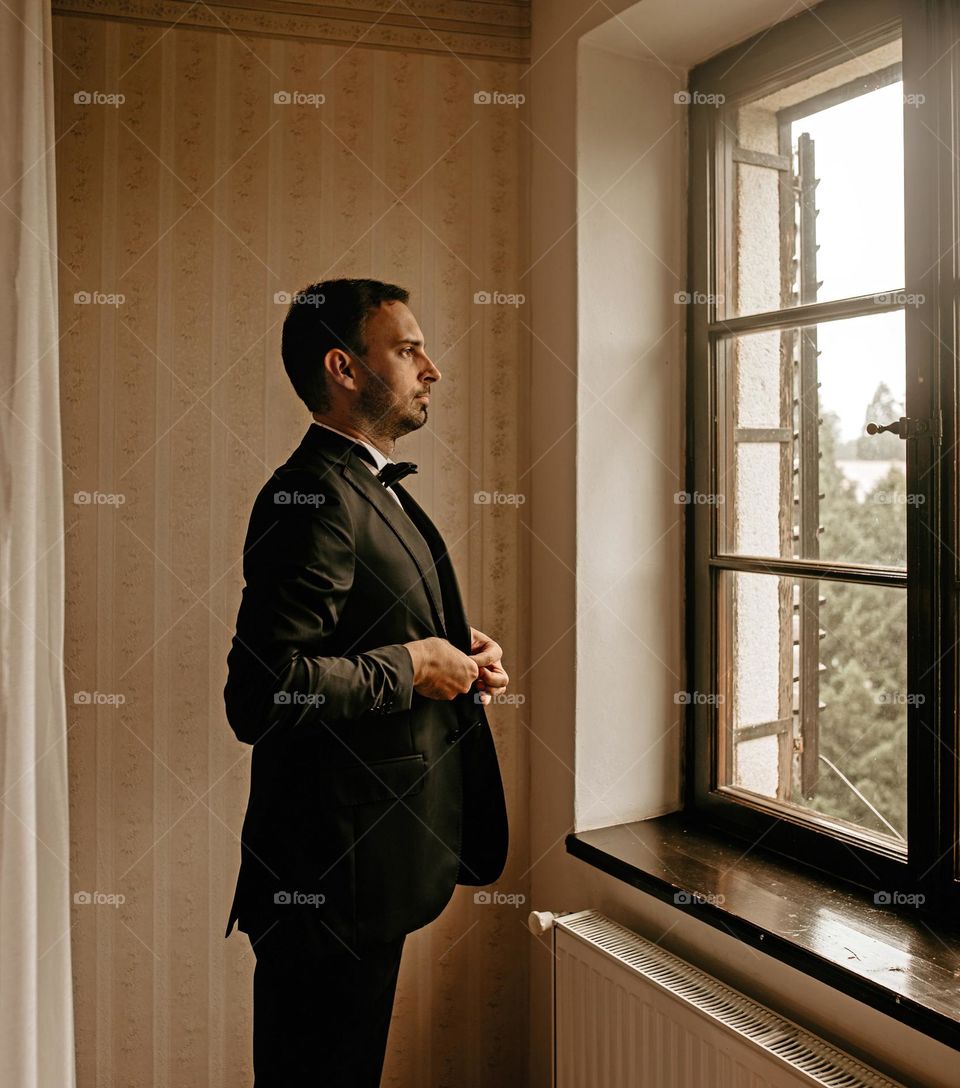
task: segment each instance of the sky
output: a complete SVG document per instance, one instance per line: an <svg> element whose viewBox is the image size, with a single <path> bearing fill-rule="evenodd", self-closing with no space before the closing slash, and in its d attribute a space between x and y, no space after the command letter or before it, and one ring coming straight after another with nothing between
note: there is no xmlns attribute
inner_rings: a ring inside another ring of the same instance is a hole
<svg viewBox="0 0 960 1088"><path fill-rule="evenodd" d="M903 85L898 82L794 122L792 134L794 149L800 132L808 132L814 141L816 176L821 179L816 191L817 221L817 278L822 280L818 301L899 290L904 288ZM905 385L904 325L901 311L867 317L822 323L818 330L821 406L840 417L842 441L863 434L865 410L879 381L885 381L902 404Z"/></svg>

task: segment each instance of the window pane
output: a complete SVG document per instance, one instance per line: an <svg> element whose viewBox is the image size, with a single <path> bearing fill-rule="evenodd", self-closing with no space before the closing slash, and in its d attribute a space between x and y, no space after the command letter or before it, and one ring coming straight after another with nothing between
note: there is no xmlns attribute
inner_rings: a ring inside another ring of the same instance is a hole
<svg viewBox="0 0 960 1088"><path fill-rule="evenodd" d="M869 436L865 428L870 421L885 425L905 414L904 312L899 310L804 327L756 333L724 340L718 346L723 425L718 436L718 485L719 547L729 553L897 567L906 567L906 507L917 499L906 492L905 442L890 432Z"/></svg>
<svg viewBox="0 0 960 1088"><path fill-rule="evenodd" d="M727 316L782 309L800 303L821 302L891 290L904 286L903 141L903 86L899 76L900 42L893 43L765 97L729 107L727 126L735 133L731 289L724 303ZM874 89L856 94L865 85Z"/></svg>
<svg viewBox="0 0 960 1088"><path fill-rule="evenodd" d="M906 593L896 588L727 571L719 577L720 690L717 697L719 732L717 782L787 806L800 815L817 814L898 849L906 844L906 744L907 706L913 701L906 689Z"/></svg>

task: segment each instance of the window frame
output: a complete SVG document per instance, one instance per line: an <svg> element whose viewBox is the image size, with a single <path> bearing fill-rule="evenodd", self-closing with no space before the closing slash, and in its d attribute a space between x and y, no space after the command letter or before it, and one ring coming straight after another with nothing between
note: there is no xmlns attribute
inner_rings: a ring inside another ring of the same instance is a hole
<svg viewBox="0 0 960 1088"><path fill-rule="evenodd" d="M943 47L960 35L960 17L948 0L912 4L907 0L827 0L714 57L690 72L691 97L722 93L728 102L769 93L902 36L903 93L925 96L921 105L904 105L905 292L924 296L919 306L905 306L907 364L906 415L941 420L942 438L908 438L907 492L924 495L925 502L908 510L906 571L908 689L925 700L907 707L907 858L865 846L853 836L817 829L815 813L805 823L717 792L713 786L718 737L717 708L712 701L687 704L684 814L740 840L748 850L762 848L871 889L923 894L923 911L946 915L960 905L957 847L958 758L956 704L958 551L957 542L955 373L958 302L953 284L960 281L960 255L949 224L960 223L960 122L951 117L950 89L960 86L958 50ZM719 322L715 298L724 293L723 251L731 252L733 157L717 110L701 105L690 110L688 291L697 302L689 308L687 334L687 490L714 494L716 420L720 397L708 330ZM716 585L720 569L732 569L728 557L718 563L712 504L690 504L686 510L686 658L690 690L716 691L719 615ZM795 307L808 320L819 312L842 313L843 301ZM791 561L763 560L756 569L771 573L799 573ZM820 562L823 577L844 578L845 564ZM749 317L725 322L736 328ZM750 569L749 558L732 568Z"/></svg>

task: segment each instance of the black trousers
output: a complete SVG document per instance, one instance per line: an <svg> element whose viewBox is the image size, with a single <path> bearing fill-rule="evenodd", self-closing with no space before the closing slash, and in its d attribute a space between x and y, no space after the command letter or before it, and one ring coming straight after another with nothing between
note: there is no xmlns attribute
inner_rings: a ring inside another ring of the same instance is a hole
<svg viewBox="0 0 960 1088"><path fill-rule="evenodd" d="M300 942L292 942L279 927L251 941L256 958L253 986L253 1040L254 1088L379 1088L404 938L332 954L311 956Z"/></svg>

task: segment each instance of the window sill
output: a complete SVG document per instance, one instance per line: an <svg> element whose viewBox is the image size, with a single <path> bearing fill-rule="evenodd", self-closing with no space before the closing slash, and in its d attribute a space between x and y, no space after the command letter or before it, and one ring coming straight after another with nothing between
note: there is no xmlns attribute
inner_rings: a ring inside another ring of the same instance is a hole
<svg viewBox="0 0 960 1088"><path fill-rule="evenodd" d="M719 929L793 967L955 1049L960 1049L960 930L922 917L908 907L898 909L874 905L870 894L854 885L839 886L815 871L754 850L745 855L743 847L692 822L680 812L658 818L567 835L566 851L587 863Z"/></svg>

